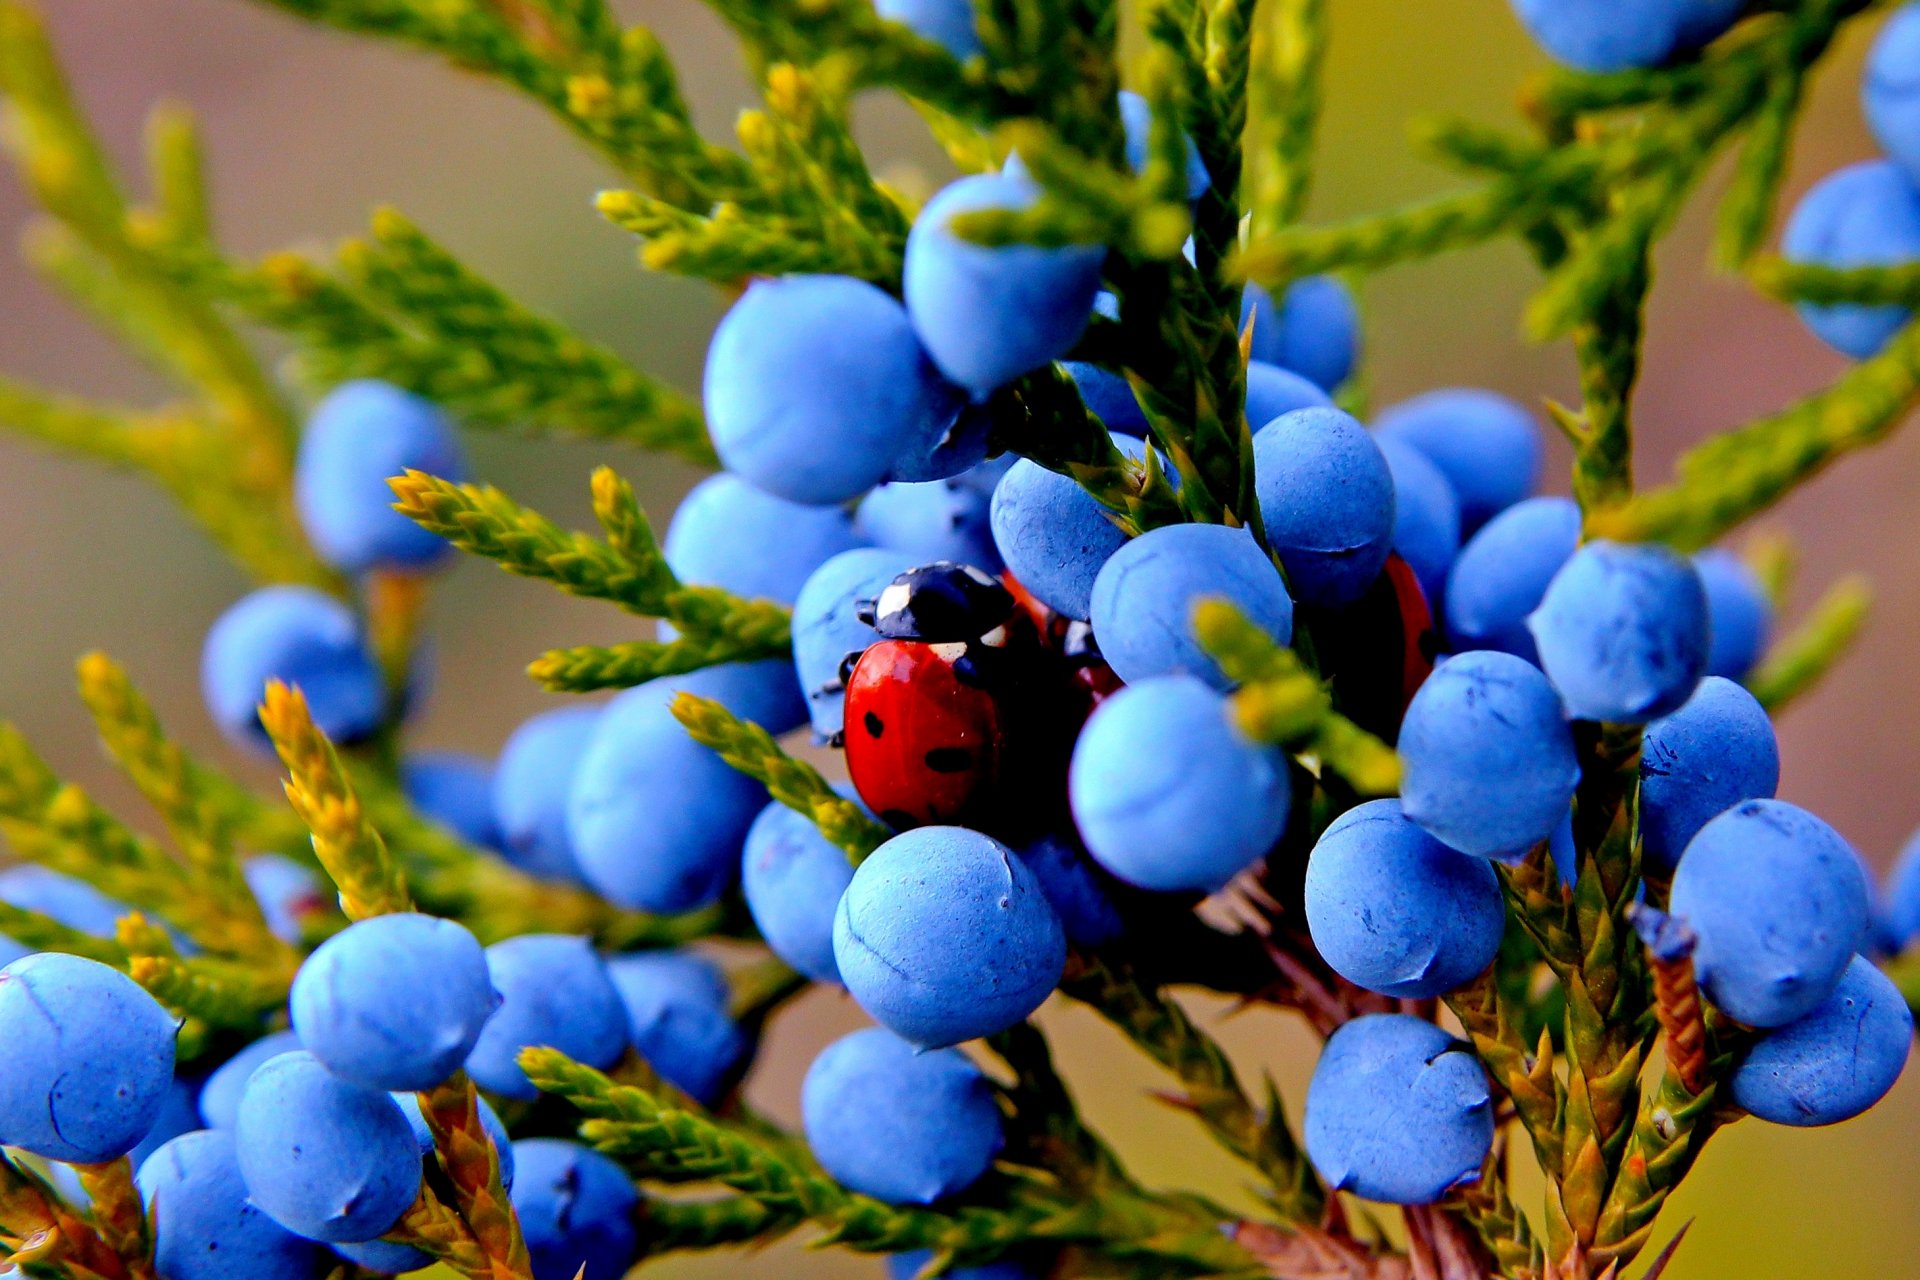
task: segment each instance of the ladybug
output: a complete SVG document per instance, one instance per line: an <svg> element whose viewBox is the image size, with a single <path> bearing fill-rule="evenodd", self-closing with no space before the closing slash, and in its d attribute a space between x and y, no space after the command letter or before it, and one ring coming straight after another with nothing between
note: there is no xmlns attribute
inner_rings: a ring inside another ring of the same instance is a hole
<svg viewBox="0 0 1920 1280"><path fill-rule="evenodd" d="M942 561L902 573L860 614L883 638L853 659L846 680L845 748L850 777L862 800L889 825L963 824L984 828L1019 819L1021 800L1049 771L1032 763L1051 740L1040 717L1063 685L1030 619L1005 585L972 567Z"/></svg>
<svg viewBox="0 0 1920 1280"><path fill-rule="evenodd" d="M1103 659L1089 623L1072 619L1054 611L1031 594L1010 573L1003 579L1018 608L1031 622L1046 647L1063 658L1071 680L1077 691L1073 724L1077 728L1100 702L1125 685Z"/></svg>
<svg viewBox="0 0 1920 1280"><path fill-rule="evenodd" d="M1329 681L1342 712L1357 724L1389 742L1394 740L1408 703L1432 671L1439 644L1429 604L1414 572L1397 553L1390 555L1381 574L1356 603L1339 610L1302 610L1310 625L1322 673Z"/></svg>

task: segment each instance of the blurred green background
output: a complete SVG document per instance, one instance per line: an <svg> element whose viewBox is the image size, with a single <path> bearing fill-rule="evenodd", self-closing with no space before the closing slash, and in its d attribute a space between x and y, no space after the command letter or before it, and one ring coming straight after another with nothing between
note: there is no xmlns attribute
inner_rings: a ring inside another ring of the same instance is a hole
<svg viewBox="0 0 1920 1280"><path fill-rule="evenodd" d="M594 215L589 199L611 177L531 105L423 57L309 27L241 0L42 0L79 91L117 157L134 159L144 110L162 96L186 100L204 119L225 243L246 254L354 234L376 203L393 203L509 289L690 389L720 302L704 288L639 272L630 238ZM183 738L211 752L221 748L200 714L195 675L202 631L244 583L159 496L141 483L0 440L0 705L62 770L117 802L127 797L102 762L71 690L72 659L97 646L124 660ZM1920 435L1841 466L1769 519L1803 545L1802 604L1845 570L1870 570L1880 599L1871 631L1852 661L1782 723L1786 797L1818 810L1883 867L1920 815L1916 630L1920 625L1914 513L1920 510ZM1698 1219L1669 1276L1681 1280L1920 1273L1920 1072L1877 1110L1838 1129L1799 1133L1746 1122L1721 1135L1667 1215L1667 1229ZM1509 121L1513 88L1540 60L1500 0L1338 0L1313 216L1351 215L1445 188L1453 179L1409 155L1406 123L1433 112ZM1657 480L1685 446L1821 385L1842 367L1786 313L1703 271L1706 207L1699 201L1663 253L1638 412L1642 477ZM1368 288L1368 379L1378 404L1443 383L1484 384L1529 400L1575 397L1567 354L1522 343L1515 318L1532 274L1520 252L1503 246L1397 272ZM552 644L618 640L630 631L622 616L466 562L436 599L437 690L417 730L420 743L490 751L545 699L520 672L527 658ZM1149 1179L1239 1194L1239 1174L1187 1122L1144 1096L1160 1080L1085 1013L1052 1006L1045 1016L1086 1107ZM147 402L162 389L7 256L0 257L0 369L93 396ZM585 475L603 461L633 477L660 518L693 474L635 452L475 439L477 471L555 517L586 522ZM704 126L722 136L749 95L731 39L695 0L638 0L618 6L666 40ZM1792 191L1871 150L1855 94L1868 33L1854 31L1817 82L1793 168ZM844 998L816 991L779 1025L751 1088L767 1110L793 1118L800 1072L819 1046L862 1020ZM1312 1059L1307 1037L1277 1016L1203 1009L1250 1075L1270 1067L1297 1106ZM880 99L862 106L862 136L884 174L938 182L941 163L908 111ZM787 1245L763 1255L666 1262L662 1276L872 1276L875 1264ZM10 176L0 180L0 228L11 234L31 210Z"/></svg>

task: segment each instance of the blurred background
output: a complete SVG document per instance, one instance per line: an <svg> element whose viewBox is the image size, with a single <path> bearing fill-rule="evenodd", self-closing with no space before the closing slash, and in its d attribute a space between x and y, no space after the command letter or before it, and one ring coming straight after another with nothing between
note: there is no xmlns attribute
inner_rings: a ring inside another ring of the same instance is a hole
<svg viewBox="0 0 1920 1280"><path fill-rule="evenodd" d="M631 238L594 215L590 197L613 177L531 104L421 56L311 27L241 0L42 0L77 90L118 159L135 161L144 112L163 96L189 103L204 121L224 243L244 256L355 234L375 204L393 203L498 283L685 388L697 389L702 349L721 304L707 288L640 272ZM195 672L204 628L245 586L238 574L145 484L0 439L0 707L63 773L121 802L72 691L73 658L97 646L124 661L180 737L211 754L222 748L200 711ZM1920 512L1920 433L1843 464L1768 519L1803 546L1800 606L1846 570L1869 570L1879 599L1870 631L1854 657L1781 724L1785 797L1819 811L1881 867L1920 819L1920 681L1920 594L1914 513ZM1664 1220L1666 1231L1697 1217L1671 1280L1915 1274L1920 1240L1920 1070L1875 1112L1837 1129L1803 1132L1743 1123L1720 1135ZM1455 180L1409 154L1406 123L1437 112L1510 122L1513 87L1541 61L1501 0L1343 0L1334 6L1328 104L1313 203L1316 219L1351 215L1447 188ZM1663 252L1637 415L1641 477L1657 481L1686 446L1825 384L1843 366L1785 311L1704 270L1708 205L1699 200ZM1395 272L1368 287L1368 380L1377 405L1441 384L1485 384L1526 400L1577 399L1567 352L1524 344L1515 319L1533 273L1519 250L1501 246ZM493 752L520 718L549 703L521 670L544 647L627 638L625 617L467 561L436 598L437 690L418 726L419 744ZM1187 1121L1145 1096L1161 1080L1089 1016L1055 1004L1044 1015L1085 1106L1150 1182L1195 1184L1225 1198L1244 1194L1238 1172ZM0 254L0 370L97 398L150 403L163 389L6 254ZM634 451L474 438L476 471L563 522L590 524L585 477L602 461L633 477L660 525L694 473ZM624 0L622 15L653 27L674 54L702 125L723 137L749 92L729 35L694 0ZM1790 194L1872 149L1856 101L1867 31L1852 31L1817 81L1793 166ZM862 1020L844 998L816 991L777 1027L751 1087L765 1109L795 1119L799 1075L817 1048ZM1297 1108L1312 1061L1307 1038L1279 1017L1201 1008L1251 1076L1270 1068ZM862 104L862 139L887 177L937 184L943 164L909 111L879 99ZM669 1276L873 1277L877 1264L786 1245L745 1265L737 1256L666 1261L654 1273ZM24 226L31 209L9 172L0 177L0 235Z"/></svg>

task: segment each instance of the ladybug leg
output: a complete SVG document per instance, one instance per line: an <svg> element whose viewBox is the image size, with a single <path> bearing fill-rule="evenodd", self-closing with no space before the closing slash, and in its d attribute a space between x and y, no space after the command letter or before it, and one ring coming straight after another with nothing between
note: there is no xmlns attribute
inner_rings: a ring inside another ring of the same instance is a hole
<svg viewBox="0 0 1920 1280"><path fill-rule="evenodd" d="M875 626L877 619L877 599L859 599L854 602L855 606L855 616L860 622L870 627Z"/></svg>
<svg viewBox="0 0 1920 1280"><path fill-rule="evenodd" d="M855 667L863 655L863 651L850 651L843 656L839 666L836 680L828 685L822 686L823 691L833 692L844 691L848 682L851 678Z"/></svg>

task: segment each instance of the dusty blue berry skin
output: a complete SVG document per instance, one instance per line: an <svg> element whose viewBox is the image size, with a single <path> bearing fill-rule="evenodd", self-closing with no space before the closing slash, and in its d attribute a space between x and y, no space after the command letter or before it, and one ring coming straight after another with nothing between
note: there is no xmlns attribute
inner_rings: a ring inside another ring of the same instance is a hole
<svg viewBox="0 0 1920 1280"><path fill-rule="evenodd" d="M545 879L579 880L581 872L566 825L566 807L574 776L601 715L600 706L567 706L532 716L516 729L503 747L493 774L491 805L506 857L515 865Z"/></svg>
<svg viewBox="0 0 1920 1280"><path fill-rule="evenodd" d="M618 1280L635 1260L640 1248L633 1215L639 1197L621 1166L597 1152L568 1140L535 1138L514 1143L518 1176L510 1198L525 1234L535 1280L572 1280L584 1266L584 1280Z"/></svg>
<svg viewBox="0 0 1920 1280"><path fill-rule="evenodd" d="M1446 579L1459 552L1461 541L1460 505L1444 473L1421 451L1401 441L1376 435L1376 442L1387 462L1395 490L1395 521L1392 548L1406 561L1420 583L1431 608L1438 610L1444 597Z"/></svg>
<svg viewBox="0 0 1920 1280"><path fill-rule="evenodd" d="M878 486L862 502L856 512L856 527L864 538L878 546L906 555L914 565L946 560L971 565L996 574L1003 566L990 529L990 494L959 478L922 483L897 483Z"/></svg>
<svg viewBox="0 0 1920 1280"><path fill-rule="evenodd" d="M921 827L888 840L861 864L840 901L834 921L834 955L842 981L863 1009L884 1027L914 1044L935 1049L1003 1031L1038 1008L1057 984L1064 965L1067 939L1034 873L998 841L963 827Z"/></svg>
<svg viewBox="0 0 1920 1280"><path fill-rule="evenodd" d="M1284 415L1259 429L1253 437L1257 492L1269 542L1285 567L1290 591L1301 602L1332 607L1353 603L1378 576L1392 547L1396 516L1393 481L1386 461L1365 428L1338 408L1309 408Z"/></svg>
<svg viewBox="0 0 1920 1280"><path fill-rule="evenodd" d="M58 1161L99 1164L131 1151L155 1126L173 1085L176 1021L147 992L119 971L90 960L59 953L39 953L15 961L0 972L0 1044L6 1045L6 1070L0 1073L0 1145L17 1147Z"/></svg>
<svg viewBox="0 0 1920 1280"><path fill-rule="evenodd" d="M304 1047L339 1077L387 1091L419 1091L434 1088L460 1068L499 1001L489 976L486 953L471 933L457 922L419 913L394 913L358 921L321 944L299 968L288 996L293 1026Z"/></svg>
<svg viewBox="0 0 1920 1280"><path fill-rule="evenodd" d="M341 384L318 403L301 434L294 476L294 500L303 526L320 557L344 573L359 574L378 569L419 571L443 562L454 550L448 542L393 509L394 495L387 480L413 469L452 481L465 480L467 470L459 439L444 413L429 401L380 380L358 380Z"/></svg>
<svg viewBox="0 0 1920 1280"><path fill-rule="evenodd" d="M719 702L737 716L779 734L807 719L791 664L781 658L706 668L686 675L658 679L628 690L607 705L576 771L567 803L567 830L585 880L605 896L623 906L663 913L686 911L716 900L735 880L744 835L767 800L765 788L689 736L668 708L676 693L684 691Z"/></svg>
<svg viewBox="0 0 1920 1280"><path fill-rule="evenodd" d="M200 1116L207 1128L232 1129L236 1122L241 1098L247 1082L260 1066L278 1056L300 1050L301 1046L297 1034L290 1030L267 1035L243 1048L210 1074L201 1087L198 1102Z"/></svg>
<svg viewBox="0 0 1920 1280"><path fill-rule="evenodd" d="M1841 268L1905 263L1920 259L1920 189L1898 166L1887 160L1872 160L1841 168L1818 182L1799 200L1782 233L1782 253L1789 261ZM1910 316L1909 309L1895 305L1872 306L1852 304L1827 306L1800 304L1796 309L1804 323L1825 343L1851 358L1863 359L1877 353Z"/></svg>
<svg viewBox="0 0 1920 1280"><path fill-rule="evenodd" d="M1380 412L1373 425L1378 437L1416 448L1439 468L1457 496L1463 533L1469 536L1496 515L1532 495L1540 479L1544 448L1541 431L1532 413L1516 401L1494 392L1475 388L1457 387L1435 390L1404 400Z"/></svg>
<svg viewBox="0 0 1920 1280"><path fill-rule="evenodd" d="M1104 660L1128 683L1171 673L1189 673L1222 690L1232 683L1193 637L1193 609L1204 598L1222 598L1231 602L1282 647L1292 642L1293 605L1280 575L1247 530L1220 525L1178 524L1149 530L1119 548L1097 575L1091 601L1091 620Z"/></svg>
<svg viewBox="0 0 1920 1280"><path fill-rule="evenodd" d="M845 703L841 669L849 654L861 653L879 639L878 632L858 618L859 602L875 600L892 580L917 562L908 554L879 547L866 547L843 552L824 564L809 577L793 606L792 629L795 673L806 700L809 720L815 735L824 741L843 730Z"/></svg>
<svg viewBox="0 0 1920 1280"><path fill-rule="evenodd" d="M1692 557L1706 594L1710 624L1710 648L1707 674L1738 681L1746 678L1764 652L1773 621L1773 606L1755 571L1738 557L1722 549L1710 549Z"/></svg>
<svg viewBox="0 0 1920 1280"><path fill-rule="evenodd" d="M1812 1012L1833 990L1865 936L1869 920L1869 891L1859 857L1836 831L1811 813L1780 800L1751 800L1738 805L1708 822L1688 845L1673 876L1670 910L1687 922L1700 940L1693 956L1697 976L1714 1003L1736 1020L1760 1027L1778 1027Z"/></svg>
<svg viewBox="0 0 1920 1280"><path fill-rule="evenodd" d="M402 782L410 802L421 814L451 829L469 844L489 848L500 847L502 839L493 808L494 764L481 757L464 752L415 752L402 763Z"/></svg>
<svg viewBox="0 0 1920 1280"><path fill-rule="evenodd" d="M1645 726L1641 755L1639 828L1643 842L1643 859L1649 871L1671 872L1689 842L1708 821L1744 800L1772 798L1779 783L1780 759L1773 727L1766 713L1752 694L1731 680L1715 676L1704 679L1692 697L1680 709Z"/></svg>
<svg viewBox="0 0 1920 1280"><path fill-rule="evenodd" d="M1882 907L1887 949L1896 954L1920 934L1920 832L1916 832L1903 847L1888 875Z"/></svg>
<svg viewBox="0 0 1920 1280"><path fill-rule="evenodd" d="M1540 602L1548 585L1579 545L1581 518L1578 505L1566 497L1540 497L1521 502L1492 519L1463 546L1448 576L1445 594L1446 631L1456 650L1496 649L1537 664L1538 652L1526 620Z"/></svg>
<svg viewBox="0 0 1920 1280"><path fill-rule="evenodd" d="M1560 693L1571 717L1637 725L1675 710L1689 698L1706 672L1710 643L1706 593L1692 563L1662 545L1595 541L1582 546L1556 574L1529 620L1542 667Z"/></svg>
<svg viewBox="0 0 1920 1280"><path fill-rule="evenodd" d="M1869 54L1862 78L1862 98L1866 119L1882 150L1912 176L1920 181L1920 9L1910 4L1896 11L1881 29Z"/></svg>
<svg viewBox="0 0 1920 1280"><path fill-rule="evenodd" d="M1330 394L1348 380L1359 355L1360 335L1358 310L1346 285L1331 276L1308 276L1291 284L1277 307L1271 294L1261 286L1248 284L1243 293L1241 327L1253 322L1251 358L1294 371Z"/></svg>
<svg viewBox="0 0 1920 1280"><path fill-rule="evenodd" d="M956 418L962 399L930 363L901 304L877 287L847 276L802 275L754 282L721 321L709 346L704 377L704 402L716 449L728 469L766 492L799 504L826 505L844 502L890 476L902 456L930 454Z"/></svg>
<svg viewBox="0 0 1920 1280"><path fill-rule="evenodd" d="M377 1239L358 1243L342 1243L329 1246L334 1254L366 1270L385 1275L398 1275L420 1270L433 1265L433 1256L411 1246Z"/></svg>
<svg viewBox="0 0 1920 1280"><path fill-rule="evenodd" d="M1033 873L1060 920L1069 943L1079 947L1098 947L1117 939L1125 930L1125 921L1103 875L1087 853L1072 838L1051 833L1031 841L1017 850L1018 856Z"/></svg>
<svg viewBox="0 0 1920 1280"><path fill-rule="evenodd" d="M1130 168L1137 173L1145 168L1150 151L1151 107L1145 98L1135 92L1123 90L1118 94L1118 106L1125 134L1125 153ZM1211 185L1210 176L1191 138L1182 136L1185 143L1185 160L1188 200L1197 200Z"/></svg>
<svg viewBox="0 0 1920 1280"><path fill-rule="evenodd" d="M1145 437L1150 424L1126 377L1094 364L1067 361L1061 366L1075 382L1086 408L1099 418L1109 431L1135 437Z"/></svg>
<svg viewBox="0 0 1920 1280"><path fill-rule="evenodd" d="M1407 707L1398 743L1405 770L1401 797L1407 816L1449 847L1482 858L1501 858L1520 853L1550 836L1567 811L1579 774L1572 733L1557 693L1537 668L1509 654L1476 650L1445 659L1421 687Z"/></svg>
<svg viewBox="0 0 1920 1280"><path fill-rule="evenodd" d="M1299 409L1332 407L1332 400L1325 391L1301 374L1260 360L1251 360L1246 369L1245 413L1250 426L1257 430L1281 416Z"/></svg>
<svg viewBox="0 0 1920 1280"><path fill-rule="evenodd" d="M515 1060L521 1048L537 1045L551 1046L594 1068L606 1068L620 1057L629 1043L630 1031L625 1008L602 960L586 938L549 934L514 937L487 947L488 973L502 1001L483 1029L465 1063L467 1072L483 1087L510 1098L530 1100L539 1094Z"/></svg>
<svg viewBox="0 0 1920 1280"><path fill-rule="evenodd" d="M1234 726L1224 696L1194 676L1172 674L1131 685L1103 702L1083 729L1073 751L1069 777L1070 804L1076 824L1093 858L1120 880L1150 890L1214 893L1267 852L1285 828L1291 794L1285 758L1278 750L1246 740Z"/></svg>
<svg viewBox="0 0 1920 1280"><path fill-rule="evenodd" d="M276 854L258 854L247 859L241 868L248 887L259 904L270 930L285 942L298 943L302 935L302 920L309 911L324 909L331 896L316 873L307 866Z"/></svg>
<svg viewBox="0 0 1920 1280"><path fill-rule="evenodd" d="M982 53L983 47L975 25L974 11L970 0L875 0L874 7L879 16L903 24L920 36L945 48L954 58L963 62Z"/></svg>
<svg viewBox="0 0 1920 1280"><path fill-rule="evenodd" d="M975 1267L958 1267L942 1273L948 1280L1040 1280L1048 1273L1043 1265L1030 1265L1022 1260L1003 1258L994 1262ZM888 1280L915 1280L934 1256L928 1249L890 1255L887 1262Z"/></svg>
<svg viewBox="0 0 1920 1280"><path fill-rule="evenodd" d="M247 1188L240 1171L233 1135L221 1130L200 1130L175 1137L137 1165L136 1185L154 1229L154 1263L163 1280L309 1280L316 1272L322 1255L314 1243L287 1230L248 1200Z"/></svg>
<svg viewBox="0 0 1920 1280"><path fill-rule="evenodd" d="M747 598L764 597L791 605L807 578L826 560L863 544L850 516L843 508L806 506L765 493L736 477L722 473L701 481L677 507L662 545L668 564L684 583L717 586Z"/></svg>
<svg viewBox="0 0 1920 1280"><path fill-rule="evenodd" d="M804 1132L814 1154L828 1173L850 1188L892 1204L931 1204L967 1189L985 1173L1004 1143L1001 1117L988 1081L966 1057L951 1048L925 1052L883 1029L867 1027L830 1044L812 1064L803 1083L801 1101Z"/></svg>
<svg viewBox="0 0 1920 1280"><path fill-rule="evenodd" d="M1677 53L1703 46L1727 30L1745 7L1748 0L1513 0L1515 10L1534 38L1556 59L1584 70L1604 72L1655 66Z"/></svg>
<svg viewBox="0 0 1920 1280"><path fill-rule="evenodd" d="M839 975L833 952L833 921L840 900L852 878L854 869L845 851L827 842L808 817L776 801L766 806L749 831L742 854L742 887L749 911L772 952L814 981L838 983Z"/></svg>
<svg viewBox="0 0 1920 1280"><path fill-rule="evenodd" d="M200 1081L176 1078L166 1094L154 1124L146 1136L127 1154L136 1171L144 1161L164 1144L182 1135L202 1128L197 1102Z"/></svg>
<svg viewBox="0 0 1920 1280"><path fill-rule="evenodd" d="M1003 385L1066 354L1086 327L1098 286L1105 246L1081 245L1048 248L1026 245L984 246L964 240L949 225L959 214L988 210L1018 210L1032 205L1039 191L1032 183L997 173L964 177L943 189L923 209L908 237L902 287L913 327L934 362L947 377L981 399Z"/></svg>
<svg viewBox="0 0 1920 1280"><path fill-rule="evenodd" d="M1312 851L1305 876L1305 910L1315 947L1341 976L1371 991L1398 997L1423 998L1451 992L1485 970L1498 951L1505 922L1504 897L1492 865L1442 845L1404 815L1398 800L1382 799L1350 809L1326 829Z"/></svg>
<svg viewBox="0 0 1920 1280"><path fill-rule="evenodd" d="M1772 1123L1800 1127L1834 1124L1859 1115L1877 1103L1896 1083L1908 1060L1914 1033L1913 1015L1896 985L1869 960L1855 955L1832 993L1805 1016L1760 1037L1736 1064L1730 1080L1732 1100L1743 1109Z"/></svg>
<svg viewBox="0 0 1920 1280"><path fill-rule="evenodd" d="M614 957L608 961L608 972L627 1012L633 1045L663 1079L703 1104L713 1104L722 1095L747 1047L747 1038L729 1012L730 991L724 975L710 960L691 952L657 952Z"/></svg>
<svg viewBox="0 0 1920 1280"><path fill-rule="evenodd" d="M422 1166L416 1140L401 1109L386 1092L337 1078L309 1053L295 1052L271 1059L252 1074L242 1094L233 1137L250 1200L288 1230L314 1240L351 1243L372 1240L390 1230L418 1195Z"/></svg>
<svg viewBox="0 0 1920 1280"><path fill-rule="evenodd" d="M365 738L380 726L386 698L382 678L357 619L345 604L317 590L298 586L274 586L258 589L227 609L209 630L202 652L201 677L203 698L214 722L235 742L257 748L271 748L256 714L267 683L275 678L302 688L316 725L335 743L350 743Z"/></svg>
<svg viewBox="0 0 1920 1280"><path fill-rule="evenodd" d="M1005 474L994 491L990 516L993 536L1006 568L1041 602L1072 619L1088 620L1095 579L1106 560L1128 540L1107 509L1070 478L1047 470L1030 460L1021 459Z"/></svg>
<svg viewBox="0 0 1920 1280"><path fill-rule="evenodd" d="M119 918L133 909L109 897L84 881L36 864L24 863L0 871L0 901L14 907L36 912L70 928L98 937L113 937Z"/></svg>
<svg viewBox="0 0 1920 1280"><path fill-rule="evenodd" d="M1494 1134L1492 1108L1486 1076L1470 1050L1431 1022L1401 1014L1365 1015L1342 1026L1328 1039L1309 1085L1305 1113L1305 1144L1312 1163L1331 1186L1370 1200L1399 1204L1433 1204L1453 1188L1477 1179Z"/></svg>

